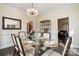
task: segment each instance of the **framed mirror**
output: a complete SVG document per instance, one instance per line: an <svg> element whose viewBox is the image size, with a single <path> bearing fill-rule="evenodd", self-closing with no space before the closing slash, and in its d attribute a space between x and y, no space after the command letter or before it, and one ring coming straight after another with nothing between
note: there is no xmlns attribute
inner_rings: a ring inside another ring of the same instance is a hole
<svg viewBox="0 0 79 59"><path fill-rule="evenodd" d="M21 29L21 21L22 20L13 18L7 17L2 17L2 29L13 29L11 30L16 29Z"/></svg>

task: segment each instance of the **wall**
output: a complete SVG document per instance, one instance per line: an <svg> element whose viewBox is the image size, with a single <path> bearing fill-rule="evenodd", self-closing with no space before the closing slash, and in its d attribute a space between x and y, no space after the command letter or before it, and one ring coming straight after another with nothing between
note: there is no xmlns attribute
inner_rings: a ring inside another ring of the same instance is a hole
<svg viewBox="0 0 79 59"><path fill-rule="evenodd" d="M58 33L58 23L57 23L59 18L60 19L61 18L69 17L69 35L72 36L72 47L76 47L76 48L79 48L79 5L69 6L69 7L66 7L55 11L51 11L49 13L42 15L44 18L38 17L39 20L40 21L40 18L41 18L41 21L43 19L45 20L47 18L48 19L51 20L51 40L55 41L55 42L58 42L58 34L57 33ZM45 17L46 17L46 18ZM45 19L44 19L45 18Z"/></svg>
<svg viewBox="0 0 79 59"><path fill-rule="evenodd" d="M10 7L11 6L0 5L0 49L12 46L13 44L10 34L13 33L17 34L19 31L26 31L27 29L26 28L26 24L27 18L25 12L22 11L18 9ZM14 18L19 19L21 19L22 23L22 29L20 30L3 30L2 27L2 16Z"/></svg>

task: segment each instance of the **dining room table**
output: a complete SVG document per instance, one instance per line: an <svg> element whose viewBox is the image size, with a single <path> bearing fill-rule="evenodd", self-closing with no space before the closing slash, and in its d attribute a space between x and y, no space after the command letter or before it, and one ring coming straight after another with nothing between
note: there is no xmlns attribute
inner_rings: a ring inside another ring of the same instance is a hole
<svg viewBox="0 0 79 59"><path fill-rule="evenodd" d="M23 47L26 49L30 50L35 49L34 53L35 52L34 56L35 55L39 55L39 51L40 45L38 41L26 40L22 40Z"/></svg>
<svg viewBox="0 0 79 59"><path fill-rule="evenodd" d="M27 39L23 40L22 41L23 47L28 50L31 51L33 50L34 55L37 56L42 52L40 50L42 49L44 51L48 48L53 48L57 46L58 46L58 44L52 41L48 41L47 39L47 41L43 40L44 39L46 38L39 38L41 39L39 40L34 41L30 40L25 40ZM46 42L42 42L44 46L42 48L41 43L40 41L41 40ZM34 51L34 49L35 49L35 50Z"/></svg>

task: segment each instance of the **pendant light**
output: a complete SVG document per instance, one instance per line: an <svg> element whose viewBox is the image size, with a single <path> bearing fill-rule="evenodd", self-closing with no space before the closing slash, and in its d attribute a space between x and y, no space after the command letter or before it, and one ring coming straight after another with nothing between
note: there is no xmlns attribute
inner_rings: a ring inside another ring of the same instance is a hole
<svg viewBox="0 0 79 59"><path fill-rule="evenodd" d="M35 8L33 3L32 2L32 7L27 9L27 15L30 16L37 16L38 14L38 10Z"/></svg>

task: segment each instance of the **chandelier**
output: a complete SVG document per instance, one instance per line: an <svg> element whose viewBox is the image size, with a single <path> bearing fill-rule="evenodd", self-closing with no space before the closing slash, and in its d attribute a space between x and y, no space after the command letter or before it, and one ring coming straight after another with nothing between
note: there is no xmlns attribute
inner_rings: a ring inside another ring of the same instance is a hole
<svg viewBox="0 0 79 59"><path fill-rule="evenodd" d="M34 16L38 15L38 10L36 9L35 8L32 2L32 7L27 9L27 15L30 16Z"/></svg>

